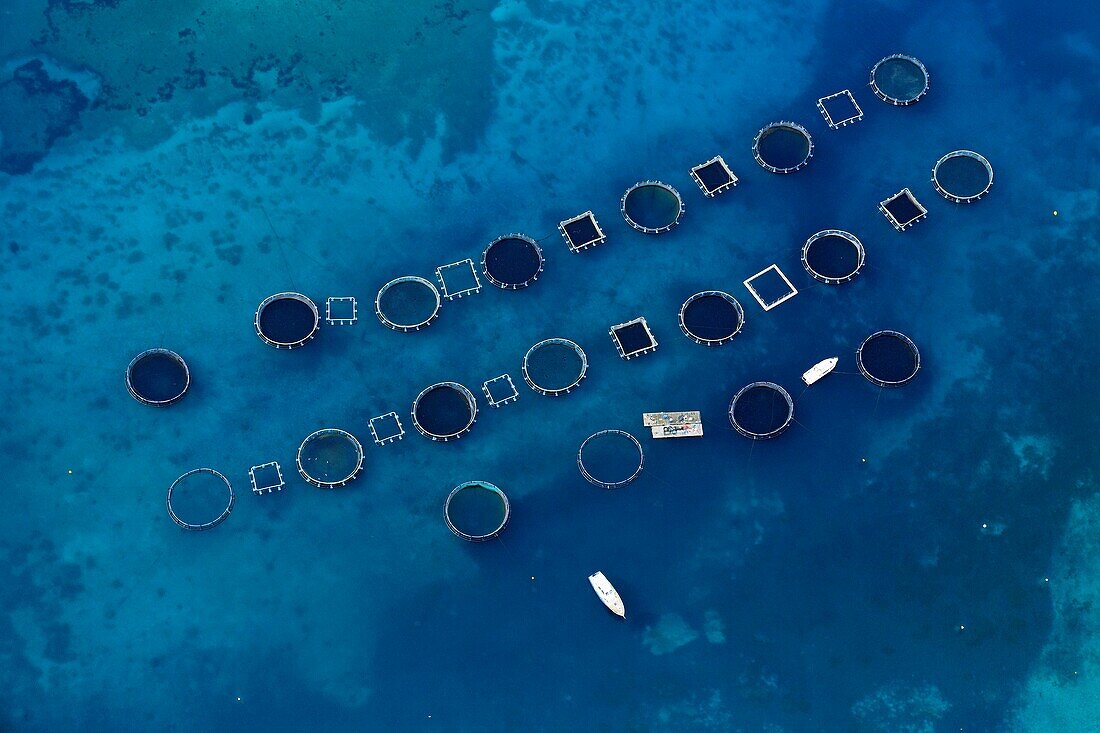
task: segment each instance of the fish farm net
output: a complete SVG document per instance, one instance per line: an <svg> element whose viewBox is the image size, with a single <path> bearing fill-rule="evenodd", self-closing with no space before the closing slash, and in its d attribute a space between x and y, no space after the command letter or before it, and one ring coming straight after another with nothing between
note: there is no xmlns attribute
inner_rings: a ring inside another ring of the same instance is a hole
<svg viewBox="0 0 1100 733"><path fill-rule="evenodd" d="M483 481L470 481L459 485L449 493L444 506L444 515L446 523L451 532L462 539L473 542L483 542L498 536L503 532L510 518L510 503L504 492L494 485Z"/></svg>
<svg viewBox="0 0 1100 733"><path fill-rule="evenodd" d="M916 198L908 188L904 188L879 204L880 210L896 230L903 231L927 216L927 210Z"/></svg>
<svg viewBox="0 0 1100 733"><path fill-rule="evenodd" d="M592 211L588 211L573 218L559 223L559 229L570 251L576 253L597 246L605 241L606 237L599 225Z"/></svg>
<svg viewBox="0 0 1100 733"><path fill-rule="evenodd" d="M980 154L969 150L956 150L945 155L936 162L932 170L932 182L936 190L945 198L956 203L969 203L981 199L990 189L993 183L993 169L988 160Z"/></svg>
<svg viewBox="0 0 1100 733"><path fill-rule="evenodd" d="M126 370L126 380L128 391L135 399L144 404L161 407L170 405L183 398L190 386L190 375L188 367L180 355L168 349L156 348L142 352L132 359Z"/></svg>
<svg viewBox="0 0 1100 733"><path fill-rule="evenodd" d="M759 165L772 173L785 174L795 172L805 167L813 156L814 144L808 131L801 125L787 120L768 124L758 132L753 142L753 151L754 157Z"/></svg>
<svg viewBox="0 0 1100 733"><path fill-rule="evenodd" d="M225 520L231 513L235 500L235 495L230 482L222 473L210 468L197 468L183 474L172 483L167 492L166 501L167 510L173 522L184 529L192 531L201 531L211 529Z"/></svg>
<svg viewBox="0 0 1100 733"><path fill-rule="evenodd" d="M621 200L621 213L628 224L634 229L649 234L659 234L669 231L678 224L685 210L682 198L677 190L668 184L658 181L644 181L635 184L626 191Z"/></svg>
<svg viewBox="0 0 1100 733"><path fill-rule="evenodd" d="M894 387L906 384L915 377L921 366L919 351L915 343L907 336L897 331L885 330L873 334L863 341L857 351L857 365L863 376L874 384L881 387Z"/></svg>
<svg viewBox="0 0 1100 733"><path fill-rule="evenodd" d="M680 330L690 339L706 346L716 346L729 342L739 333L744 324L744 311L739 302L730 294L720 291L702 291L691 296L683 304L679 313Z"/></svg>
<svg viewBox="0 0 1100 733"><path fill-rule="evenodd" d="M873 66L870 73L870 85L876 96L894 106L908 106L920 100L928 92L930 85L930 76L924 64L914 57L902 54L895 54L882 59Z"/></svg>
<svg viewBox="0 0 1100 733"><path fill-rule="evenodd" d="M440 294L434 284L423 278L415 276L403 276L386 283L378 292L375 301L375 312L380 321L389 328L402 332L417 331L429 325L437 318L441 304Z"/></svg>
<svg viewBox="0 0 1100 733"><path fill-rule="evenodd" d="M415 399L412 408L413 426L423 435L434 441L447 441L457 439L469 431L476 420L477 410L476 400L472 392L464 386L455 382L441 382L425 388Z"/></svg>
<svg viewBox="0 0 1100 733"><path fill-rule="evenodd" d="M577 459L578 467L583 477L592 484L608 489L612 489L627 485L640 474L644 466L644 453L640 442L628 432L615 429L599 431L588 437L579 447Z"/></svg>
<svg viewBox="0 0 1100 733"><path fill-rule="evenodd" d="M319 330L320 314L316 304L308 297L299 293L285 292L270 296L261 302L255 314L254 323L257 334L266 343L278 349L292 349L300 347L314 338Z"/></svg>
<svg viewBox="0 0 1100 733"><path fill-rule="evenodd" d="M780 385L770 382L755 382L744 387L736 393L731 401L729 409L729 417L731 424L740 434L753 439L769 439L777 436L787 429L793 421L794 403L788 392Z"/></svg>
<svg viewBox="0 0 1100 733"><path fill-rule="evenodd" d="M494 285L503 289L517 290L528 287L536 281L543 270L545 262L542 251L535 240L522 234L510 234L494 240L482 254L482 265L485 275Z"/></svg>
<svg viewBox="0 0 1100 733"><path fill-rule="evenodd" d="M827 284L840 284L852 280L863 268L865 261L865 250L860 240L851 233L840 230L825 230L816 233L807 240L802 249L801 257L804 268L814 279Z"/></svg>
<svg viewBox="0 0 1100 733"><path fill-rule="evenodd" d="M357 477L362 471L364 459L363 448L358 439L349 432L335 428L327 428L316 431L305 438L298 450L296 459L298 471L304 480L313 485L325 489L345 486Z"/></svg>
<svg viewBox="0 0 1100 733"><path fill-rule="evenodd" d="M549 396L558 396L567 394L577 387L586 377L588 365L586 354L580 346L571 340L560 338L552 338L541 341L530 348L524 356L522 367L524 379L531 389L541 394Z"/></svg>

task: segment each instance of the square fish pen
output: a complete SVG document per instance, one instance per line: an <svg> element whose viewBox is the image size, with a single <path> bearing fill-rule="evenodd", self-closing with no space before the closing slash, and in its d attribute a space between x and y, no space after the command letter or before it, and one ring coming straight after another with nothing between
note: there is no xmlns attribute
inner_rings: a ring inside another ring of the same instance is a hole
<svg viewBox="0 0 1100 733"><path fill-rule="evenodd" d="M348 296L346 297L328 297L326 303L326 322L330 325L353 325L357 320L357 302L354 297Z"/></svg>
<svg viewBox="0 0 1100 733"><path fill-rule="evenodd" d="M720 154L705 162L690 169L690 174L706 198L712 198L719 194L736 186L739 181Z"/></svg>
<svg viewBox="0 0 1100 733"><path fill-rule="evenodd" d="M249 468L249 475L253 493L258 494L270 493L274 491L281 491L285 484L278 461L273 461Z"/></svg>
<svg viewBox="0 0 1100 733"><path fill-rule="evenodd" d="M743 281L745 287L764 310L769 311L797 295L798 291L776 264L773 264Z"/></svg>
<svg viewBox="0 0 1100 733"><path fill-rule="evenodd" d="M565 220L559 223L558 227L570 251L576 253L598 246L606 241L606 236L599 225L592 211L590 210L570 219Z"/></svg>
<svg viewBox="0 0 1100 733"><path fill-rule="evenodd" d="M490 406L495 408L512 403L518 400L519 394L509 374L503 374L499 376L484 382L482 388Z"/></svg>
<svg viewBox="0 0 1100 733"><path fill-rule="evenodd" d="M908 188L903 188L902 190L879 203L879 209L897 231L903 231L927 216L928 211L916 198Z"/></svg>
<svg viewBox="0 0 1100 733"><path fill-rule="evenodd" d="M834 94L820 98L817 102L817 107L830 128L837 129L859 121L863 119L863 112L852 94L848 88Z"/></svg>
<svg viewBox="0 0 1100 733"><path fill-rule="evenodd" d="M630 321L613 326L608 330L621 358L627 360L657 351L658 344L644 317L640 317Z"/></svg>
<svg viewBox="0 0 1100 733"><path fill-rule="evenodd" d="M482 287L473 260L468 258L463 260L437 267L435 272L440 285L440 290L444 299L449 300L460 298L466 295L479 293Z"/></svg>
<svg viewBox="0 0 1100 733"><path fill-rule="evenodd" d="M369 422L369 429L376 445L385 445L402 439L405 432L397 412L391 412L371 418Z"/></svg>

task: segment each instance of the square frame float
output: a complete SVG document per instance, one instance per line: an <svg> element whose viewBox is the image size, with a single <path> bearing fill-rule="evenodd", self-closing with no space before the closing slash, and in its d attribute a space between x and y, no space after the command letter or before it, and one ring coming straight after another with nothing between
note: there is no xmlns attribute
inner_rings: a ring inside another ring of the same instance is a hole
<svg viewBox="0 0 1100 733"><path fill-rule="evenodd" d="M743 284L764 311L769 311L797 295L798 291L788 278L776 264L772 264L742 282ZM771 272L775 273L787 287L787 292L773 301L769 302L765 301L759 292L752 286L753 281Z"/></svg>
<svg viewBox="0 0 1100 733"><path fill-rule="evenodd" d="M644 316L635 319L610 327L609 333L621 358L627 360L657 351L658 343Z"/></svg>
<svg viewBox="0 0 1100 733"><path fill-rule="evenodd" d="M495 408L515 402L519 399L519 393L512 380L509 374L504 374L484 382L482 388L490 406Z"/></svg>
<svg viewBox="0 0 1100 733"><path fill-rule="evenodd" d="M916 198L907 187L879 203L879 209L895 229L899 231L904 231L927 216L928 211Z"/></svg>
<svg viewBox="0 0 1100 733"><path fill-rule="evenodd" d="M692 167L689 173L706 198L711 198L737 185L739 180L730 168L721 155L717 155L706 162Z"/></svg>
<svg viewBox="0 0 1100 733"><path fill-rule="evenodd" d="M590 210L571 218L560 222L558 228L565 241L570 252L577 253L597 246L606 242L606 236L599 224L593 212Z"/></svg>
<svg viewBox="0 0 1100 733"><path fill-rule="evenodd" d="M841 91L821 98L817 101L817 107L828 125L832 129L838 129L845 126L859 121L863 119L863 112L852 94L847 88ZM841 99L845 97L850 104L852 109L851 114L843 118L835 119L828 108L828 101Z"/></svg>
<svg viewBox="0 0 1100 733"><path fill-rule="evenodd" d="M249 472L250 481L253 493L258 495L275 491L281 491L285 484L278 461L273 461L250 467Z"/></svg>
<svg viewBox="0 0 1100 733"><path fill-rule="evenodd" d="M473 260L469 258L437 267L435 271L437 279L440 284L440 293L444 299L449 300L460 298L466 295L479 293L482 288Z"/></svg>
<svg viewBox="0 0 1100 733"><path fill-rule="evenodd" d="M392 411L369 419L369 429L376 445L385 445L402 439L405 432L397 413Z"/></svg>
<svg viewBox="0 0 1100 733"><path fill-rule="evenodd" d="M329 325L342 326L351 325L357 322L357 302L355 298L351 296L335 297L329 296L326 302L326 321Z"/></svg>

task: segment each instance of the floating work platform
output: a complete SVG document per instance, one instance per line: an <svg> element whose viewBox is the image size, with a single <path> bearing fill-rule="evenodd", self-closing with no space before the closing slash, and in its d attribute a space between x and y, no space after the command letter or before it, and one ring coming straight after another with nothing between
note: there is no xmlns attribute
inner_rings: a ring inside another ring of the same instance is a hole
<svg viewBox="0 0 1100 733"><path fill-rule="evenodd" d="M717 155L706 162L693 167L690 171L691 176L706 198L712 198L736 186L739 182L737 177L726 163L721 155Z"/></svg>
<svg viewBox="0 0 1100 733"><path fill-rule="evenodd" d="M743 308L733 296L722 291L711 290L695 293L683 303L679 312L679 324L682 332L692 341L709 347L721 345L730 341L741 331L745 321Z"/></svg>
<svg viewBox="0 0 1100 733"><path fill-rule="evenodd" d="M577 253L597 246L605 242L606 237L592 211L590 210L559 223L558 228L567 245L570 252Z"/></svg>
<svg viewBox="0 0 1100 733"><path fill-rule="evenodd" d="M405 432L397 412L392 411L369 419L368 425L375 444L382 446L403 439Z"/></svg>
<svg viewBox="0 0 1100 733"><path fill-rule="evenodd" d="M259 495L281 490L285 485L280 466L276 460L250 467L249 472L250 481L253 493Z"/></svg>
<svg viewBox="0 0 1100 733"><path fill-rule="evenodd" d="M362 445L356 437L347 431L336 428L326 428L313 432L303 440L297 452L296 461L298 472L305 481L319 488L328 489L345 486L359 476L363 469L364 455Z"/></svg>
<svg viewBox="0 0 1100 733"><path fill-rule="evenodd" d="M495 408L515 402L519 399L519 393L508 373L483 382L482 389L490 406Z"/></svg>
<svg viewBox="0 0 1100 733"><path fill-rule="evenodd" d="M906 384L915 378L921 366L921 360L919 350L911 338L900 332L891 330L882 330L871 335L862 342L856 352L858 369L865 378L879 387L897 387Z"/></svg>
<svg viewBox="0 0 1100 733"><path fill-rule="evenodd" d="M916 198L908 188L903 188L902 190L879 203L879 209L897 231L904 231L927 216L928 211Z"/></svg>
<svg viewBox="0 0 1100 733"><path fill-rule="evenodd" d="M743 284L757 302L765 311L769 311L797 295L798 291L775 263L743 281Z"/></svg>
<svg viewBox="0 0 1100 733"><path fill-rule="evenodd" d="M703 427L701 423L684 423L680 424L655 426L651 427L651 434L654 439L671 438L696 437L703 437Z"/></svg>
<svg viewBox="0 0 1100 733"><path fill-rule="evenodd" d="M443 298L450 300L457 299L467 295L480 293L482 287L473 260L469 258L437 267L435 272Z"/></svg>
<svg viewBox="0 0 1100 733"><path fill-rule="evenodd" d="M532 390L546 396L562 396L574 390L587 377L588 361L585 352L578 344L568 339L560 338L550 338L536 343L525 353L522 364L522 372L525 381Z"/></svg>
<svg viewBox="0 0 1100 733"><path fill-rule="evenodd" d="M700 411L689 411L687 412L665 412L643 413L643 425L650 428L653 438L703 437L703 430Z"/></svg>
<svg viewBox="0 0 1100 733"><path fill-rule="evenodd" d="M265 343L278 349L293 349L301 347L310 341L317 335L320 325L320 313L315 303L308 297L303 294L294 292L282 292L267 297L258 305L254 318L254 324L257 334Z"/></svg>
<svg viewBox="0 0 1100 733"><path fill-rule="evenodd" d="M636 183L626 190L621 199L620 210L625 221L633 228L644 233L655 235L670 231L680 222L685 210L682 197L676 189L667 183L655 180L648 180Z"/></svg>
<svg viewBox="0 0 1100 733"><path fill-rule="evenodd" d="M464 540L472 542L484 542L499 536L505 529L510 518L511 506L506 494L496 486L486 481L469 481L455 487L449 494L444 505L444 515L447 526L453 534Z"/></svg>
<svg viewBox="0 0 1100 733"><path fill-rule="evenodd" d="M589 482L597 486L607 489L619 488L632 482L642 472L644 465L644 452L640 442L631 433L621 430L610 429L597 432L585 439L578 450L577 463L582 476Z"/></svg>
<svg viewBox="0 0 1100 733"><path fill-rule="evenodd" d="M990 162L979 153L969 150L956 150L946 154L935 163L932 170L931 181L937 192L948 200L957 203L970 203L981 199L990 189L993 183L994 174Z"/></svg>
<svg viewBox="0 0 1100 733"><path fill-rule="evenodd" d="M173 522L185 530L194 531L205 531L218 525L230 515L235 502L235 494L229 480L222 474L214 469L204 467L190 470L179 477L171 484L167 492L166 501L167 510ZM213 509L204 508L192 512L193 503L210 503ZM199 497L183 498L187 492L204 495ZM224 494L224 509L220 501ZM204 498L210 501L202 502Z"/></svg>
<svg viewBox="0 0 1100 733"><path fill-rule="evenodd" d="M772 382L762 381L752 383L740 389L732 399L729 408L729 421L736 431L746 437L756 440L774 438L786 430L793 421L794 403L789 393L781 386Z"/></svg>
<svg viewBox="0 0 1100 733"><path fill-rule="evenodd" d="M814 145L808 130L800 124L790 121L779 121L770 123L759 130L753 142L753 155L758 164L767 171L778 174L789 174L800 170L808 164L813 155Z"/></svg>
<svg viewBox="0 0 1100 733"><path fill-rule="evenodd" d="M347 296L342 297L329 297L326 301L326 321L329 325L338 326L352 325L357 322L357 302L355 297Z"/></svg>
<svg viewBox="0 0 1100 733"><path fill-rule="evenodd" d="M476 421L477 411L476 399L471 391L460 383L448 381L430 385L419 393L412 404L412 418L415 429L426 437L434 441L445 442L458 439L470 431Z"/></svg>
<svg viewBox="0 0 1100 733"><path fill-rule="evenodd" d="M189 369L186 363L178 353L165 348L153 348L140 353L131 360L126 369L126 382L129 393L136 400L144 404L157 407L165 407L175 403L182 399L189 389L191 381Z"/></svg>
<svg viewBox="0 0 1100 733"><path fill-rule="evenodd" d="M863 112L849 89L845 89L839 92L818 99L817 106L830 129L838 129L863 119Z"/></svg>
<svg viewBox="0 0 1100 733"><path fill-rule="evenodd" d="M518 290L528 287L536 281L543 271L545 262L542 250L534 238L518 233L512 233L493 240L483 252L481 261L483 272L493 285L506 290Z"/></svg>
<svg viewBox="0 0 1100 733"><path fill-rule="evenodd" d="M374 305L376 315L382 324L393 330L405 333L418 331L430 325L438 316L441 306L441 296L434 284L424 278L416 276L402 276L387 282L377 293Z"/></svg>
<svg viewBox="0 0 1100 733"><path fill-rule="evenodd" d="M870 86L877 97L893 106L907 106L915 103L926 95L930 87L930 75L923 63L914 57L903 54L893 54L882 59L873 66L870 72Z"/></svg>
<svg viewBox="0 0 1100 733"><path fill-rule="evenodd" d="M842 230L830 229L817 232L807 239L801 251L801 260L804 268L811 277L826 284L835 285L849 282L857 276L865 264L865 248L854 234Z"/></svg>
<svg viewBox="0 0 1100 733"><path fill-rule="evenodd" d="M656 351L658 347L657 342L644 317L639 317L632 320L610 327L609 332L620 356L627 360Z"/></svg>

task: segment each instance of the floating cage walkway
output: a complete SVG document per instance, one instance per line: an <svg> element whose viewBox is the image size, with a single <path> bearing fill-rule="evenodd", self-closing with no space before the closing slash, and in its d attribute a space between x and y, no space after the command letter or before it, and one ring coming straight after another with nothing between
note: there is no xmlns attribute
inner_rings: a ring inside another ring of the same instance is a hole
<svg viewBox="0 0 1100 733"><path fill-rule="evenodd" d="M482 287L473 260L469 258L437 267L435 272L440 285L440 290L444 299L449 300L457 299L467 295L480 293Z"/></svg>
<svg viewBox="0 0 1100 733"><path fill-rule="evenodd" d="M657 351L658 344L645 318L639 317L632 320L610 327L609 333L621 358L627 360Z"/></svg>
<svg viewBox="0 0 1100 733"><path fill-rule="evenodd" d="M631 433L616 429L607 429L595 433L584 440L577 452L577 464L581 474L589 483L607 489L619 488L630 483L638 477L644 468L644 451L639 441ZM596 467L602 458L609 463L618 465ZM602 450L605 456L594 455Z"/></svg>
<svg viewBox="0 0 1100 733"><path fill-rule="evenodd" d="M326 301L326 321L329 325L338 326L354 325L358 318L357 301L355 297L349 296L329 297Z"/></svg>
<svg viewBox="0 0 1100 733"><path fill-rule="evenodd" d="M467 541L474 542L484 542L499 536L505 529L510 519L511 505L505 493L493 484L483 481L469 481L455 487L448 495L444 505L444 516L447 526L453 534ZM482 524L487 516L490 522Z"/></svg>
<svg viewBox="0 0 1100 733"><path fill-rule="evenodd" d="M732 426L737 432L746 437L757 440L774 438L786 430L793 421L794 403L789 393L781 386L773 382L762 381L749 384L739 390L732 399L729 408L729 419Z"/></svg>
<svg viewBox="0 0 1100 733"><path fill-rule="evenodd" d="M519 395L510 375L506 373L486 381L482 384L482 389L490 406L496 408L518 401Z"/></svg>
<svg viewBox="0 0 1100 733"><path fill-rule="evenodd" d="M880 202L879 209L897 231L904 231L927 216L928 211L916 198L908 188L904 188L897 193Z"/></svg>
<svg viewBox="0 0 1100 733"><path fill-rule="evenodd" d="M956 150L946 154L935 163L932 170L931 181L937 192L946 199L955 203L970 203L978 200L985 196L993 185L994 173L990 162L979 153L969 150Z"/></svg>
<svg viewBox="0 0 1100 733"><path fill-rule="evenodd" d="M291 292L282 292L267 297L259 305L255 313L254 324L257 334L265 343L278 349L296 349L311 341L318 333L320 325L320 314L317 306L311 299L301 293Z"/></svg>
<svg viewBox="0 0 1100 733"><path fill-rule="evenodd" d="M911 338L897 331L889 330L881 330L867 337L859 346L856 353L858 369L865 378L879 387L898 387L910 382L916 377L921 365L919 350Z"/></svg>
<svg viewBox="0 0 1100 733"><path fill-rule="evenodd" d="M378 445L382 446L403 439L405 432L397 412L392 411L369 419L368 425L374 441Z"/></svg>
<svg viewBox="0 0 1100 733"><path fill-rule="evenodd" d="M835 285L849 282L857 276L865 264L865 248L854 234L842 230L830 229L817 232L807 239L801 251L801 260L804 268L811 277L826 284Z"/></svg>
<svg viewBox="0 0 1100 733"><path fill-rule="evenodd" d="M364 453L362 446L358 439L349 432L336 428L326 428L313 432L302 441L296 456L297 471L305 481L320 488L327 489L345 486L359 476L363 469Z"/></svg>
<svg viewBox="0 0 1100 733"><path fill-rule="evenodd" d="M676 189L667 183L655 180L648 180L636 183L626 190L621 199L620 208L624 220L633 228L644 233L656 235L667 232L677 226L685 211L682 197Z"/></svg>
<svg viewBox="0 0 1100 733"><path fill-rule="evenodd" d="M738 185L738 179L720 154L709 160L690 169L690 174L706 198L712 198Z"/></svg>
<svg viewBox="0 0 1100 733"><path fill-rule="evenodd" d="M250 467L249 476L253 493L259 495L276 491L281 491L285 484L281 471L280 465L276 460Z"/></svg>
<svg viewBox="0 0 1100 733"><path fill-rule="evenodd" d="M588 361L584 350L576 343L568 339L560 338L550 338L536 343L525 353L522 364L522 372L525 381L532 390L546 396L560 396L570 393L587 377Z"/></svg>
<svg viewBox="0 0 1100 733"><path fill-rule="evenodd" d="M449 381L432 384L419 393L412 404L412 419L414 427L424 436L434 441L445 442L458 439L470 431L476 421L477 407L476 399L471 391L460 383Z"/></svg>
<svg viewBox="0 0 1100 733"><path fill-rule="evenodd" d="M814 153L814 143L808 130L800 124L790 121L777 121L769 124L760 129L754 139L752 148L755 161L767 171L778 174L787 174L796 172L807 166Z"/></svg>
<svg viewBox="0 0 1100 733"><path fill-rule="evenodd" d="M681 331L692 341L709 347L722 345L730 341L742 330L745 320L744 310L735 297L723 291L709 290L693 294L682 305L679 312L679 323Z"/></svg>
<svg viewBox="0 0 1100 733"><path fill-rule="evenodd" d="M853 124L863 119L863 112L850 90L846 89L839 92L818 99L817 106L830 129L839 129L849 124Z"/></svg>
<svg viewBox="0 0 1100 733"><path fill-rule="evenodd" d="M205 531L218 525L230 516L235 500L235 495L230 481L221 473L211 468L204 467L190 470L179 477L172 483L167 492L166 501L167 510L172 520L179 526L186 530L193 531ZM176 493L189 478L208 475L213 477L224 484L227 500L224 509L216 516L206 522L194 522L183 519L177 511L173 503Z"/></svg>
<svg viewBox="0 0 1100 733"><path fill-rule="evenodd" d="M134 399L144 404L157 407L165 407L181 400L187 392L191 383L189 368L181 356L175 352L165 348L153 348L140 353L131 360L126 369L126 382L128 391Z"/></svg>
<svg viewBox="0 0 1100 733"><path fill-rule="evenodd" d="M593 212L589 210L577 216L559 223L558 228L567 245L570 252L577 253L600 245L606 240L606 236L602 230Z"/></svg>
<svg viewBox="0 0 1100 733"><path fill-rule="evenodd" d="M387 282L377 293L374 305L376 315L382 324L393 330L406 333L418 331L430 325L438 316L441 305L440 294L433 283L424 278L416 276L402 276Z"/></svg>
<svg viewBox="0 0 1100 733"><path fill-rule="evenodd" d="M870 85L874 93L879 99L895 106L907 106L915 103L926 95L930 87L930 76L927 69L922 62L914 57L903 54L893 54L882 59L873 66L870 72Z"/></svg>
<svg viewBox="0 0 1100 733"><path fill-rule="evenodd" d="M743 281L743 284L757 302L765 311L769 311L797 295L798 291L782 271L775 263L764 269ZM772 284L781 286L781 290L777 290L775 297L770 297L769 293L763 291L768 283L762 281L759 286L755 284L757 280L761 280L766 277L771 278Z"/></svg>
<svg viewBox="0 0 1100 733"><path fill-rule="evenodd" d="M506 290L518 290L528 287L535 282L544 270L545 260L542 250L534 238L518 233L513 233L499 237L491 242L482 254L482 268L485 275L493 285Z"/></svg>

